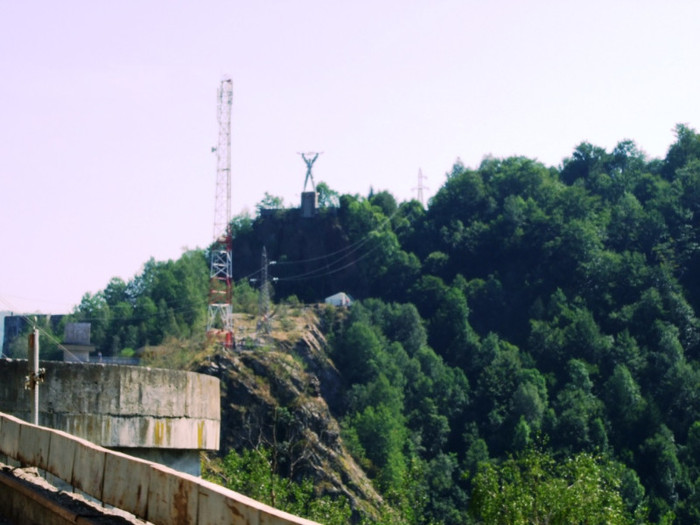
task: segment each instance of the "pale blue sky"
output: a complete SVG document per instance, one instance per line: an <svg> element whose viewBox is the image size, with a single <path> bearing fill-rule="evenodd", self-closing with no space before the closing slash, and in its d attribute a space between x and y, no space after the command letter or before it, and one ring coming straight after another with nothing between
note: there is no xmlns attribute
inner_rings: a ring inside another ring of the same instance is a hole
<svg viewBox="0 0 700 525"><path fill-rule="evenodd" d="M183 247L203 247L211 240L216 162L210 148L217 143L216 94L222 75L229 74L234 82L232 138L233 211L252 210L267 191L297 205L306 169L297 151L324 151L315 166L314 177L341 192L366 195L370 187L389 190L402 201L411 197L421 167L431 194L439 188L456 158L475 168L484 156L526 155L556 167L583 140L609 149L629 137L651 157L664 157L677 122L700 128L700 1L678 1L384 1L71 1L0 0L0 220L3 228L0 255L0 310L67 312L88 292L100 291L114 275L130 280L151 255L158 260L180 257Z"/></svg>

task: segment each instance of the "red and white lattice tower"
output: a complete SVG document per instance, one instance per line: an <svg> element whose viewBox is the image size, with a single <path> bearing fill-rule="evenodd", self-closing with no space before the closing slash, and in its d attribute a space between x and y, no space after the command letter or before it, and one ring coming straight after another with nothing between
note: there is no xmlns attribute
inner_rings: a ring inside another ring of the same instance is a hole
<svg viewBox="0 0 700 525"><path fill-rule="evenodd" d="M217 164L214 227L214 238L210 251L210 285L208 309L207 334L209 338L222 342L225 347L234 348L234 340L232 306L232 238L230 226L231 214L231 113L233 94L233 87L231 78L223 78L218 93L218 106L217 113L219 129L218 144L216 148Z"/></svg>

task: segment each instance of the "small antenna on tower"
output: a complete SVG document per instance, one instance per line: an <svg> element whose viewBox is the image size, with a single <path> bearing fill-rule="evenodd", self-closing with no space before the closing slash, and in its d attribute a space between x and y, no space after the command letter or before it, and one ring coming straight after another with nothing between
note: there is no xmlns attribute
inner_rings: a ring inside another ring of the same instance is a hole
<svg viewBox="0 0 700 525"><path fill-rule="evenodd" d="M427 177L423 175L422 171L419 167L418 178L418 186L411 189L414 191L417 191L417 196L416 198L420 203L424 208L424 198L423 189L429 189L428 187L423 185L423 180L427 179Z"/></svg>

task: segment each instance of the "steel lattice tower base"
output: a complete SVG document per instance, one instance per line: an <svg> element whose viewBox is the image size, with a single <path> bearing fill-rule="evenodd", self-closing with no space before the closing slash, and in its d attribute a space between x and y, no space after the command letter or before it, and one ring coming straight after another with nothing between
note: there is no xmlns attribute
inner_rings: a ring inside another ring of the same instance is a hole
<svg viewBox="0 0 700 525"><path fill-rule="evenodd" d="M219 87L217 112L219 128L219 135L217 149L217 171L214 226L214 240L210 252L210 284L207 326L207 336L222 342L225 347L231 348L235 347L232 310L232 239L230 227L231 213L231 112L233 93L233 86L230 78L224 78Z"/></svg>

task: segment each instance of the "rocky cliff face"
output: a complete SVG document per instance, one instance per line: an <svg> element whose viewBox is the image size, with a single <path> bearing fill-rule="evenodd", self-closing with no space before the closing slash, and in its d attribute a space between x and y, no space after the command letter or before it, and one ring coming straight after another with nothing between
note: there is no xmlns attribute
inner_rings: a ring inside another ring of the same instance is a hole
<svg viewBox="0 0 700 525"><path fill-rule="evenodd" d="M341 379L326 351L326 340L319 326L317 311L307 308L291 322L287 319L285 330L273 323L273 332L256 348L216 354L200 365L198 371L213 375L220 379L222 392L221 453L226 454L228 450L265 446L273 450L275 466L280 473L297 479L311 477L321 494L345 494L354 509L373 516L382 502L371 483L346 449L341 438L339 425L333 414L341 407Z"/></svg>

